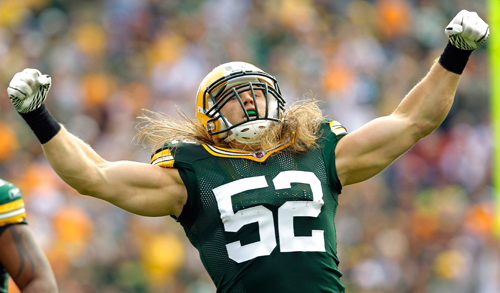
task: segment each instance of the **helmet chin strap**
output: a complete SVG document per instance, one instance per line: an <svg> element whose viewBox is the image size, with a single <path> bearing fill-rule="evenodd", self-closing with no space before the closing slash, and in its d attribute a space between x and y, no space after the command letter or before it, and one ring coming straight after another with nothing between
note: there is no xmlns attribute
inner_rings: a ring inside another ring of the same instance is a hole
<svg viewBox="0 0 500 293"><path fill-rule="evenodd" d="M253 139L272 121L266 120L259 120L255 121L252 121L245 123L230 130L228 136L223 140L227 143L234 141L241 143L245 143L254 142Z"/></svg>

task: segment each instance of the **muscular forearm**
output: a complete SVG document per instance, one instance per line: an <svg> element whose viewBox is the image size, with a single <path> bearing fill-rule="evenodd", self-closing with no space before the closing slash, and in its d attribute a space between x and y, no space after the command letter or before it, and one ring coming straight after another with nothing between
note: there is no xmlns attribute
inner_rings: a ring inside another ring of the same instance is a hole
<svg viewBox="0 0 500 293"><path fill-rule="evenodd" d="M50 164L56 172L63 180L82 194L90 195L91 191L101 184L103 178L100 169L108 163L98 155L89 145L70 133L63 127L59 133L48 142L42 145L46 157Z"/></svg>
<svg viewBox="0 0 500 293"><path fill-rule="evenodd" d="M452 105L457 87L460 79L460 75L451 72L443 68L440 64L436 62L427 75L419 84L415 86L403 100L392 115L407 117L414 127L415 135L419 139L429 134L437 128L443 121L446 117Z"/></svg>

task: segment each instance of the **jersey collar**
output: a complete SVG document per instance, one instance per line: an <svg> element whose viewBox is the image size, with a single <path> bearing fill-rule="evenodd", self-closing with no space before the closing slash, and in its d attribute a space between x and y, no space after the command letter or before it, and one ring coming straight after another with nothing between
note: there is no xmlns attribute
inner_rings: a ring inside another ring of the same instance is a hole
<svg viewBox="0 0 500 293"><path fill-rule="evenodd" d="M203 144L202 145L209 153L213 155L218 157L231 158L239 158L246 159L258 162L262 162L266 161L269 156L287 147L291 144L290 139L283 141L266 150L258 151L248 151L233 149L224 148L211 145Z"/></svg>

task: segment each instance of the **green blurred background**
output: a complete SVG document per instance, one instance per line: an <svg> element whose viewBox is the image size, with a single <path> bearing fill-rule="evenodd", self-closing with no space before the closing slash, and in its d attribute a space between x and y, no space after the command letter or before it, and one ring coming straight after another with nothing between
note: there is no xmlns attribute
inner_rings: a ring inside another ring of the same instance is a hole
<svg viewBox="0 0 500 293"><path fill-rule="evenodd" d="M104 0L100 1L0 0L0 86L5 89L15 73L29 67L51 75L53 84L46 104L56 118L108 160L133 160L148 163L151 150L134 141L136 118L144 108L175 116L178 107L194 118L194 100L199 83L214 66L230 61L247 61L276 76L288 102L314 97L319 100L326 116L339 121L351 132L377 116L390 114L404 96L425 74L447 43L444 28L461 9L475 11L486 20L485 4L481 1L459 0L369 0L365 1L329 0ZM344 188L336 221L340 267L347 292L478 292L485 293L500 292L500 243L491 233L494 214L493 194L491 180L492 140L490 131L489 88L487 50L481 47L473 55L462 78L451 113L440 128L399 159L381 174L365 182ZM5 91L0 89L0 178L13 182L22 189L26 201L28 222L52 264L61 292L175 292L215 292L215 288L206 274L196 251L188 242L180 226L172 218L149 218L132 215L102 201L79 195L58 178L45 160L38 142L12 106Z"/></svg>

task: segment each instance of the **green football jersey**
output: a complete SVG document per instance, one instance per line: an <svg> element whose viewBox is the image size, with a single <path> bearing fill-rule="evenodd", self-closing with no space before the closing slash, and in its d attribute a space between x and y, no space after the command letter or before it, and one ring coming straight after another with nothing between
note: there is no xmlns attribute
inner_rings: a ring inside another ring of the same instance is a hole
<svg viewBox="0 0 500 293"><path fill-rule="evenodd" d="M173 167L178 169L188 192L188 200L178 219L191 243L198 249L202 262L215 284L218 292L344 292L344 287L340 281L341 273L338 268L335 227L334 222L341 186L335 168L335 148L339 139L348 132L337 121L325 121L321 125L320 147L303 154L295 154L287 151L285 142L265 151L251 152L183 142L173 142L156 151L152 158L152 164L164 167Z"/></svg>
<svg viewBox="0 0 500 293"><path fill-rule="evenodd" d="M26 223L25 216L25 211L24 204L21 192L15 185L4 180L0 179L0 235L5 231L8 225L13 224ZM0 262L0 293L8 293L8 278L9 276L3 265Z"/></svg>

